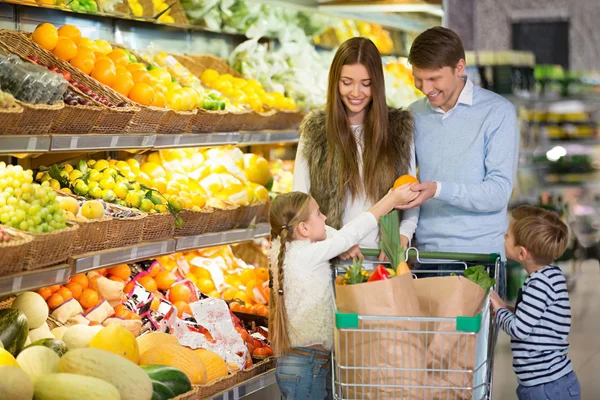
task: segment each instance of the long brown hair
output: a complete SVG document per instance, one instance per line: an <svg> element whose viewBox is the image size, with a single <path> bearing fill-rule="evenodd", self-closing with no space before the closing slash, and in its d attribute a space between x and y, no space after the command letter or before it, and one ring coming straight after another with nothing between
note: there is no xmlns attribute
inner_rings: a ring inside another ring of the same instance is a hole
<svg viewBox="0 0 600 400"><path fill-rule="evenodd" d="M301 222L306 222L309 217L309 205L310 195L299 192L293 192L280 195L271 203L270 212L271 240L279 239L280 247L276 265L271 264L269 270L269 285L270 289L269 310L269 337L273 348L277 355L285 354L291 349L290 330L287 311L285 306L284 273L283 267L287 246L293 239L293 233L297 225Z"/></svg>
<svg viewBox="0 0 600 400"><path fill-rule="evenodd" d="M376 201L385 195L394 182L395 172L391 166L395 165L393 150L388 130L388 111L385 94L385 85L381 55L372 41L361 36L345 41L338 49L330 66L326 112L326 127L328 143L328 170L331 177L334 154L338 153L342 163L337 168L340 188L348 187L353 198L363 190L369 200ZM347 112L339 92L339 85L342 67L346 65L351 65L359 63L367 69L371 83L372 100L367 108L363 132L364 137L363 162L363 178L361 183L358 167L358 148L350 129Z"/></svg>

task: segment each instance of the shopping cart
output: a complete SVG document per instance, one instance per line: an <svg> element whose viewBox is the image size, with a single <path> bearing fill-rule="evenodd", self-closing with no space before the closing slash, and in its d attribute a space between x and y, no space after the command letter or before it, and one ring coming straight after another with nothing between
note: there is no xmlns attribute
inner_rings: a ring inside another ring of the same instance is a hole
<svg viewBox="0 0 600 400"><path fill-rule="evenodd" d="M474 317L439 318L431 317L389 317L336 313L333 367L333 386L334 398L338 400L363 399L468 399L479 400L492 398L492 381L493 353L495 342L495 326L490 311L488 293L480 313ZM498 254L473 254L426 252L411 248L406 255L422 264L445 263L457 263L456 271L443 271L449 273L462 274L469 263L486 263L491 266L486 270L499 281L500 259ZM415 269L411 272L417 278L438 272ZM366 256L379 254L370 250L363 250ZM388 349L381 348L386 345L395 347L393 353ZM338 267L338 274L345 270Z"/></svg>

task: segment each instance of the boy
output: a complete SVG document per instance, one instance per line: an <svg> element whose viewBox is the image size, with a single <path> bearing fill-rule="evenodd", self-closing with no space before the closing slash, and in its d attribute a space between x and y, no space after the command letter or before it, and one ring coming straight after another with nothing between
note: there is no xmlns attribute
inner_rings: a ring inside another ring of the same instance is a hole
<svg viewBox="0 0 600 400"><path fill-rule="evenodd" d="M513 354L513 367L519 383L517 393L518 399L539 400L561 400L580 399L580 386L567 353L569 345L566 340L569 333L571 322L571 313L565 277L559 268L549 265L552 261L559 258L565 251L568 241L568 228L555 213L531 206L524 206L514 210L513 219L505 236L505 247L507 258L519 262L525 269L529 276L525 282L522 291L522 299L518 300L513 312L495 291L490 296L492 306L496 314L497 323L511 338L511 346Z"/></svg>

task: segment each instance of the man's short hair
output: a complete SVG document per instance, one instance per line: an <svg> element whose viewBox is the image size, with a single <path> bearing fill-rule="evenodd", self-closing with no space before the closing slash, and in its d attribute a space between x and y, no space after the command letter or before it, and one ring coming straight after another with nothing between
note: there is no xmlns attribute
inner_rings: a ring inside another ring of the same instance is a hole
<svg viewBox="0 0 600 400"><path fill-rule="evenodd" d="M411 65L421 69L432 69L436 70L445 67L455 68L460 60L465 58L465 51L460 37L453 31L443 27L438 26L427 30L417 36L411 47L408 59Z"/></svg>

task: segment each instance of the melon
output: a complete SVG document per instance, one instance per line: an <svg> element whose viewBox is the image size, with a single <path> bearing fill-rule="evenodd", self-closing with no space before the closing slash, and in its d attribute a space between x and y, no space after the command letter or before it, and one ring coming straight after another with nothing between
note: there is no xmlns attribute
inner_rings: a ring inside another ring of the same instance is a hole
<svg viewBox="0 0 600 400"><path fill-rule="evenodd" d="M194 351L178 344L162 344L153 347L142 354L140 361L140 365L161 365L170 366L179 369L188 376L192 384L205 384L207 381L207 371L202 361L201 357L197 355Z"/></svg>
<svg viewBox="0 0 600 400"><path fill-rule="evenodd" d="M138 365L140 356L139 352L138 343L134 335L127 329L119 324L113 323L99 331L90 342L89 347L107 351L125 358Z"/></svg>
<svg viewBox="0 0 600 400"><path fill-rule="evenodd" d="M15 298L11 307L13 309L17 309L23 312L27 318L28 326L29 330L38 328L46 322L49 314L49 310L47 305L42 296L34 292L24 292Z"/></svg>
<svg viewBox="0 0 600 400"><path fill-rule="evenodd" d="M166 333L152 332L138 337L136 339L138 343L140 355L142 355L149 349L155 346L162 344L179 344L178 339L174 336Z"/></svg>
<svg viewBox="0 0 600 400"><path fill-rule="evenodd" d="M0 399L21 400L32 400L34 393L34 386L27 374L17 366L0 366Z"/></svg>
<svg viewBox="0 0 600 400"><path fill-rule="evenodd" d="M216 353L209 350L203 349L197 349L193 351L202 359L202 360L207 372L207 382L209 383L217 379L224 377L228 375L228 370L226 362Z"/></svg>

